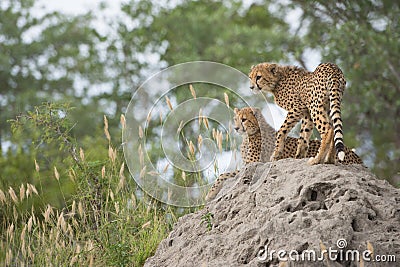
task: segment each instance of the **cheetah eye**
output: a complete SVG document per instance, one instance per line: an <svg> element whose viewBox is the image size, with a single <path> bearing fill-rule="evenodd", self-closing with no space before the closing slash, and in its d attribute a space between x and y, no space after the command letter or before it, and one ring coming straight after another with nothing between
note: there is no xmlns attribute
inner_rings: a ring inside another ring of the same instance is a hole
<svg viewBox="0 0 400 267"><path fill-rule="evenodd" d="M257 75L256 77L256 81L258 81L261 77L261 75Z"/></svg>
<svg viewBox="0 0 400 267"><path fill-rule="evenodd" d="M246 118L242 118L241 121L244 122L248 120Z"/></svg>

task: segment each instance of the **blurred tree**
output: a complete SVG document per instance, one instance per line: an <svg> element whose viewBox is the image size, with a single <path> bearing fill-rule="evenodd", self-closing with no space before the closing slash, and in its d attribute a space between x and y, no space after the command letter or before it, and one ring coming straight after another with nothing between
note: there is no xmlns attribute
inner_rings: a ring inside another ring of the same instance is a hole
<svg viewBox="0 0 400 267"><path fill-rule="evenodd" d="M6 120L44 101L55 100L72 101L79 107L83 98L87 101L87 93L90 84L92 86L103 79L103 65L96 46L102 41L102 37L89 25L93 18L91 14L71 17L55 12L39 16L34 10L35 0L3 0L0 5L0 138L0 143L10 139L10 132Z"/></svg>
<svg viewBox="0 0 400 267"><path fill-rule="evenodd" d="M73 16L65 15L57 12L47 13L38 11L35 0L5 0L0 2L0 187L7 188L27 181L38 184L40 178L35 171L34 159L36 159L45 177L54 177L53 171L54 166L58 167L62 177L66 177L69 162L65 160L65 154L57 145L40 142L38 129L26 127L23 131L12 134L9 120L28 110L32 110L41 103L50 101L61 102L70 102L76 107L71 113L69 119L75 122L68 131L90 144L95 144L102 135L102 114L97 101L90 98L90 89L106 80L104 73L104 58L99 51L99 47L106 39L98 34L91 24L94 19L92 14ZM47 188L59 187L55 179L44 179L43 186ZM49 189L47 193L54 199L63 202L57 191ZM66 193L71 192L71 184L67 182L62 185ZM61 111L54 112L60 112L60 116L66 115ZM98 137L92 138L97 131ZM82 137L91 136L89 140ZM97 146L97 151L103 148Z"/></svg>
<svg viewBox="0 0 400 267"><path fill-rule="evenodd" d="M400 101L398 96L400 91L400 52L399 46L400 34L399 16L400 4L395 1L341 1L337 2L325 1L300 1L294 0L288 5L283 5L281 10L289 14L294 10L301 11L300 23L296 32L299 41L296 54L300 60L305 60L303 52L306 48L312 48L318 50L322 56L322 61L330 61L338 64L343 70L348 82L343 101L343 112L345 135L345 141L349 146L360 147L357 151L361 153L366 163L371 166L377 175L395 182L392 178L400 172L400 125L399 121L400 113Z"/></svg>
<svg viewBox="0 0 400 267"><path fill-rule="evenodd" d="M146 27L147 32L151 33L150 38L145 39L143 45L151 44L155 51L161 52L160 59L168 65L172 65L188 61L207 60L223 63L247 73L250 66L265 58L275 61L286 59L288 41L286 33L289 26L281 19L274 16L264 7L254 4L249 7L244 7L242 1L216 1L208 0L206 1L185 1L172 9L166 8L157 8L155 14L149 19L150 23Z"/></svg>

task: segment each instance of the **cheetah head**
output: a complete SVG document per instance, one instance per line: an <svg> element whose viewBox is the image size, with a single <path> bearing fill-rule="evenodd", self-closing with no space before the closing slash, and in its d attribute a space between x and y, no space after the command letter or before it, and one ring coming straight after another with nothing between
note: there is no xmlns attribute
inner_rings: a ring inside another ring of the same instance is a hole
<svg viewBox="0 0 400 267"><path fill-rule="evenodd" d="M235 108L234 111L235 115L234 116L234 121L235 129L238 133L242 134L253 135L257 133L260 130L258 122L256 116L257 112L261 112L258 108L254 108L246 107L245 108L239 109Z"/></svg>
<svg viewBox="0 0 400 267"><path fill-rule="evenodd" d="M250 89L256 92L262 91L267 92L274 92L276 85L280 79L280 70L279 65L272 63L261 63L252 67L249 74L249 77L251 81L250 85Z"/></svg>

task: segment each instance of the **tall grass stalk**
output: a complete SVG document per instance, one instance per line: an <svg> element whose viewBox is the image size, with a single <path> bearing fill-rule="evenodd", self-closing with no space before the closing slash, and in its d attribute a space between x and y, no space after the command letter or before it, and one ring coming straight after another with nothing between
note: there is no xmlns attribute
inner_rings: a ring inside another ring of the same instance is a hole
<svg viewBox="0 0 400 267"><path fill-rule="evenodd" d="M108 121L104 116L104 130L108 145L104 150L102 162L90 161L90 154L85 154L83 149L77 149L76 143L63 125L64 118L51 117L59 107L53 104L44 104L33 113L23 115L14 121L14 129L25 126L29 122L42 129L51 141L62 142L62 148L68 151L71 159L67 172L61 172L55 165L52 177L44 177L36 160L32 163L41 181L56 178L59 183L71 181L77 189L75 194L68 198L64 197L61 185L59 193L65 204L59 209L55 203L47 203L45 198L46 188L40 184L39 191L34 184L24 183L17 187L0 188L0 266L142 266L146 258L152 255L160 241L167 235L177 218L173 209L163 207L146 196L136 197L138 190L132 179L127 179L128 175L120 148L112 145L112 138L108 130ZM24 115L24 123L20 122ZM51 125L45 124L51 120Z"/></svg>

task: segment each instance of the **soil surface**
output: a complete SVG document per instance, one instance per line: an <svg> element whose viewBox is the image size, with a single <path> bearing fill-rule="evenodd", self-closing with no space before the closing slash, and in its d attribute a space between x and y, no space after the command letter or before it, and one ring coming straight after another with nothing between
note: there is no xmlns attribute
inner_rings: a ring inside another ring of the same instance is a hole
<svg viewBox="0 0 400 267"><path fill-rule="evenodd" d="M320 165L308 166L305 159L286 159L271 163L254 163L247 166L234 179L227 181L217 197L198 212L181 217L168 237L161 242L154 256L147 259L145 266L151 267L178 266L190 267L217 266L400 266L400 190L395 188L387 182L379 179L362 165ZM377 260L391 260L385 263Z"/></svg>

